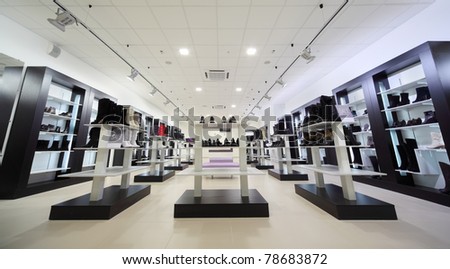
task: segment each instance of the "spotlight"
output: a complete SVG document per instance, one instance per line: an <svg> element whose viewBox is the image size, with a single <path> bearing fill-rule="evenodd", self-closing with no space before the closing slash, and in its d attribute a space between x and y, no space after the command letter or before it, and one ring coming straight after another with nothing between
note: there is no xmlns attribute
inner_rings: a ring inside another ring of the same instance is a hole
<svg viewBox="0 0 450 269"><path fill-rule="evenodd" d="M132 68L131 70L131 74L128 76L127 77L129 80L134 81L135 79L139 74L139 73L136 69Z"/></svg>
<svg viewBox="0 0 450 269"><path fill-rule="evenodd" d="M255 115L254 112L251 112L248 114L254 116Z"/></svg>
<svg viewBox="0 0 450 269"><path fill-rule="evenodd" d="M286 88L286 83L283 81L281 77L275 82L279 84L284 88L285 86Z"/></svg>
<svg viewBox="0 0 450 269"><path fill-rule="evenodd" d="M306 60L307 60L307 64L314 60L316 56L312 56L311 54L311 50L310 48L306 48L301 52L300 56Z"/></svg>
<svg viewBox="0 0 450 269"><path fill-rule="evenodd" d="M267 95L265 95L262 97L270 101L271 99L271 97L266 94Z"/></svg>
<svg viewBox="0 0 450 269"><path fill-rule="evenodd" d="M156 94L157 90L158 89L154 88L153 89L149 94L149 95L154 96Z"/></svg>
<svg viewBox="0 0 450 269"><path fill-rule="evenodd" d="M65 27L72 24L76 22L76 20L69 12L62 10L59 7L57 11L55 14L57 15L56 19L47 18L49 19L47 19L49 22L60 30L64 32L65 31Z"/></svg>
<svg viewBox="0 0 450 269"><path fill-rule="evenodd" d="M165 100L164 105L168 105L170 102L170 100L166 99L166 102Z"/></svg>
<svg viewBox="0 0 450 269"><path fill-rule="evenodd" d="M254 107L260 110L262 108L258 105L257 105Z"/></svg>

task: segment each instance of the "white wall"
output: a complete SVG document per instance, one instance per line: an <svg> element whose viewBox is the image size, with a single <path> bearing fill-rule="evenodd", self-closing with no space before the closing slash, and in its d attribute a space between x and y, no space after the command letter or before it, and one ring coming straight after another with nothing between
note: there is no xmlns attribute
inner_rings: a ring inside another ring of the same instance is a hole
<svg viewBox="0 0 450 269"><path fill-rule="evenodd" d="M123 86L115 82L111 78L67 52L63 50L61 54L58 58L53 58L47 54L47 50L49 42L41 37L6 17L0 15L0 52L9 56L20 60L24 62L26 66L47 66L53 69L110 95L118 99L118 103L123 104L130 104L145 112L160 118L167 114L157 107Z"/></svg>
<svg viewBox="0 0 450 269"><path fill-rule="evenodd" d="M317 97L321 95L331 95L333 89L338 87L343 84L405 52L427 41L450 41L450 35L449 19L450 11L450 0L436 0L436 2L397 28L345 63L309 87L304 89L301 93L290 99L287 103L285 112L289 113L303 104L311 100L311 92Z"/></svg>

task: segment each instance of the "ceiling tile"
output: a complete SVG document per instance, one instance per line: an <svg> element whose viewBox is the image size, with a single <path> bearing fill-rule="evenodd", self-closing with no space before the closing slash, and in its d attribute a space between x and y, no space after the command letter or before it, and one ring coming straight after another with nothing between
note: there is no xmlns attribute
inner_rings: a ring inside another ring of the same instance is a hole
<svg viewBox="0 0 450 269"><path fill-rule="evenodd" d="M112 3L117 6L145 6L147 5L147 1L145 0L111 0Z"/></svg>
<svg viewBox="0 0 450 269"><path fill-rule="evenodd" d="M158 6L156 7L152 7L153 14L156 16L157 20L159 23L160 27L164 29L164 28L168 29L173 28L186 28L188 27L186 19L182 7L162 7Z"/></svg>
<svg viewBox="0 0 450 269"><path fill-rule="evenodd" d="M114 37L116 40L118 44L127 45L127 44L134 45L141 45L143 44L141 40L137 34L132 30L126 29L109 29L108 31L110 35Z"/></svg>
<svg viewBox="0 0 450 269"><path fill-rule="evenodd" d="M249 6L251 4L251 0L216 0L218 5L221 6Z"/></svg>
<svg viewBox="0 0 450 269"><path fill-rule="evenodd" d="M242 29L218 29L218 43L221 45L239 45L242 43L244 34L244 30Z"/></svg>
<svg viewBox="0 0 450 269"><path fill-rule="evenodd" d="M247 25L248 28L272 28L278 18L280 11L281 13L281 8L279 7L251 7L249 15Z"/></svg>
<svg viewBox="0 0 450 269"><path fill-rule="evenodd" d="M193 42L191 38L191 34L189 30L187 29L166 29L168 30L163 30L163 32L166 37L170 45L184 46L192 44Z"/></svg>
<svg viewBox="0 0 450 269"><path fill-rule="evenodd" d="M325 29L320 36L316 39L315 44L332 44L347 43L346 36L354 29L352 28L339 28L332 27Z"/></svg>
<svg viewBox="0 0 450 269"><path fill-rule="evenodd" d="M188 6L214 6L216 5L215 1L205 0L183 0L183 5Z"/></svg>
<svg viewBox="0 0 450 269"><path fill-rule="evenodd" d="M198 58L198 60L200 68L205 69L215 69L219 68L217 58Z"/></svg>
<svg viewBox="0 0 450 269"><path fill-rule="evenodd" d="M98 22L99 25L104 28L127 28L129 27L128 23L118 10L114 7L106 6L100 6L93 8L93 9L90 14L95 21Z"/></svg>
<svg viewBox="0 0 450 269"><path fill-rule="evenodd" d="M195 46L195 57L204 58L217 58L218 54L218 51L217 46L206 46L198 45L200 46Z"/></svg>
<svg viewBox="0 0 450 269"><path fill-rule="evenodd" d="M217 13L218 28L242 28L246 27L247 22L247 18L249 11L249 7L246 6L242 7L219 7Z"/></svg>
<svg viewBox="0 0 450 269"><path fill-rule="evenodd" d="M219 61L218 65L220 66L219 68L229 69L236 68L238 64L239 60L238 58L220 58Z"/></svg>
<svg viewBox="0 0 450 269"><path fill-rule="evenodd" d="M274 29L271 34L268 40L267 44L269 45L288 44L292 43L293 40L297 33L298 29Z"/></svg>
<svg viewBox="0 0 450 269"><path fill-rule="evenodd" d="M152 54L149 49L145 46L141 45L132 45L127 49L131 55L137 58L144 57L151 57L152 55Z"/></svg>
<svg viewBox="0 0 450 269"><path fill-rule="evenodd" d="M350 6L343 11L332 23L333 28L334 27L355 27L359 25L376 10L377 6L373 5L365 5L363 6Z"/></svg>
<svg viewBox="0 0 450 269"><path fill-rule="evenodd" d="M306 22L310 15L313 11L315 7L313 6L302 6L294 7L290 6L288 7L284 7L275 25L275 27L280 28L298 28L302 26Z"/></svg>
<svg viewBox="0 0 450 269"><path fill-rule="evenodd" d="M167 45L168 43L165 36L161 30L159 29L135 29L136 34L137 34L143 43L147 45L158 45L160 44Z"/></svg>
<svg viewBox="0 0 450 269"><path fill-rule="evenodd" d="M217 19L216 8L214 7L186 7L184 8L186 15L187 21L190 28L216 28L217 26Z"/></svg>
<svg viewBox="0 0 450 269"><path fill-rule="evenodd" d="M178 6L182 5L182 1L180 0L147 0L148 5L153 6Z"/></svg>
<svg viewBox="0 0 450 269"><path fill-rule="evenodd" d="M218 40L217 31L216 29L193 29L192 28L191 33L193 39L193 43L196 45L217 45Z"/></svg>
<svg viewBox="0 0 450 269"><path fill-rule="evenodd" d="M197 59L194 57L179 57L178 60L177 60L180 66L184 68L183 69L187 67L197 67L198 65Z"/></svg>
<svg viewBox="0 0 450 269"><path fill-rule="evenodd" d="M244 38L243 45L247 46L264 45L267 41L270 35L271 31L266 29L247 29L244 35Z"/></svg>
<svg viewBox="0 0 450 269"><path fill-rule="evenodd" d="M106 6L111 6L112 4L111 0L76 0L77 3L82 6L87 6L90 4L92 4L94 7L99 6L103 6L108 5ZM63 2L65 5L69 5L74 2L72 1L67 1L67 0ZM68 3L65 3L66 2Z"/></svg>
<svg viewBox="0 0 450 269"><path fill-rule="evenodd" d="M158 28L159 26L151 11L147 6L143 7L144 6L140 6L138 7L120 7L119 10L123 15L128 22L131 27L136 28Z"/></svg>
<svg viewBox="0 0 450 269"><path fill-rule="evenodd" d="M220 58L236 58L240 56L241 54L241 47L239 46L219 46L218 49L218 53ZM220 44L222 44L221 42Z"/></svg>

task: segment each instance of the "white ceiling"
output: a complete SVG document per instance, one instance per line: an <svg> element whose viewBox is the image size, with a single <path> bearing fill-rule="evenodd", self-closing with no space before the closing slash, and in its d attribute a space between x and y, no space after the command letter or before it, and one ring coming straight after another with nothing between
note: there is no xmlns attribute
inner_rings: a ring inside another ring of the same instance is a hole
<svg viewBox="0 0 450 269"><path fill-rule="evenodd" d="M132 84L125 78L130 72L130 66L81 26L71 25L63 32L48 23L47 18L55 18L57 6L52 0L0 0L0 13L14 20L86 62L125 86L130 87L143 97L169 113L177 106L187 114L188 109L194 107L196 115L247 115L257 103L264 108L270 103L262 97L282 74L287 70L283 78L287 85L283 90L277 83L270 92L271 102L282 103L306 86L319 79L387 33L410 18L430 4L434 0L351 0L311 45L312 54L316 56L315 60L308 64L301 58L292 67L288 67L345 1L341 0L71 0L58 1L86 25L174 103L164 106L164 98L159 94L152 98L148 94L151 90L150 85L140 76ZM230 78L221 82L212 82L205 79L204 72L211 69L223 69L230 72ZM247 56L246 50L249 46L258 49L255 56ZM190 49L190 56L182 56L177 51L183 47ZM211 105L225 105L227 109L213 111ZM203 92L196 92L195 87L201 87ZM243 92L236 92L235 87L241 87ZM230 108L233 103L237 108Z"/></svg>

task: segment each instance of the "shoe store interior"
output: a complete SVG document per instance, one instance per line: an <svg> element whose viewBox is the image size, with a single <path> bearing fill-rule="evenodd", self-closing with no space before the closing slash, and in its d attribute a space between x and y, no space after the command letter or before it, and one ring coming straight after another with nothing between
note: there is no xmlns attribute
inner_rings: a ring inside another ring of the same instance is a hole
<svg viewBox="0 0 450 269"><path fill-rule="evenodd" d="M450 150L450 79L450 29L448 25L450 1L443 0L117 0L0 0L0 249L450 249Z"/></svg>

